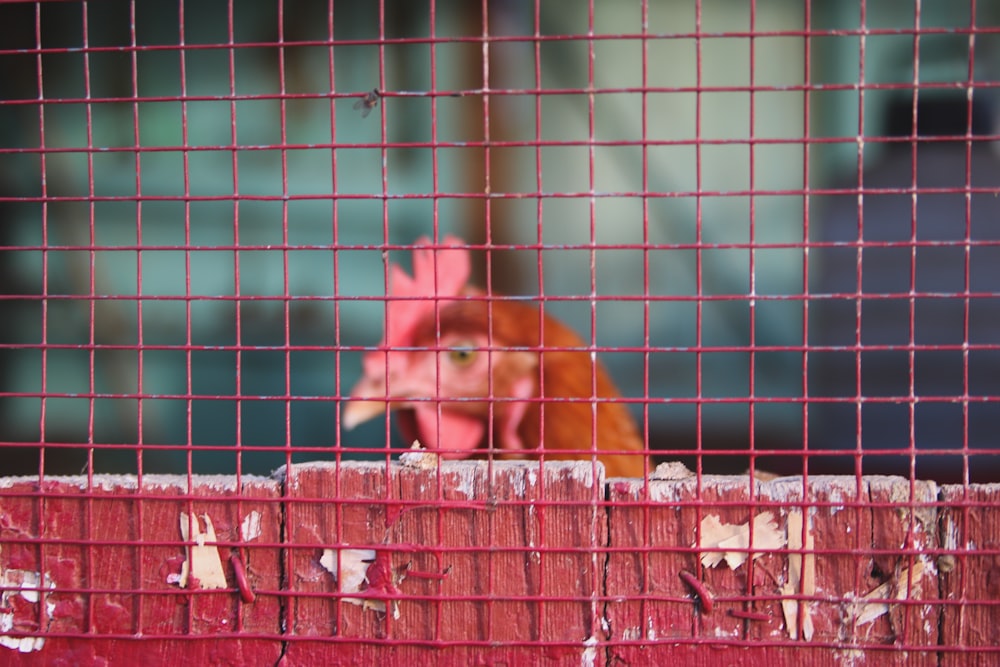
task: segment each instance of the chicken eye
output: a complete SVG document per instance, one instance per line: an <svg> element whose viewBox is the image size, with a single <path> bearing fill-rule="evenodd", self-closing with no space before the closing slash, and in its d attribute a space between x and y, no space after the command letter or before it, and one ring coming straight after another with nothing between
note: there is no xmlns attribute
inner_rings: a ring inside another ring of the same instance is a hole
<svg viewBox="0 0 1000 667"><path fill-rule="evenodd" d="M448 350L448 357L451 362L458 366L466 366L472 363L476 357L477 351L468 347L456 347Z"/></svg>

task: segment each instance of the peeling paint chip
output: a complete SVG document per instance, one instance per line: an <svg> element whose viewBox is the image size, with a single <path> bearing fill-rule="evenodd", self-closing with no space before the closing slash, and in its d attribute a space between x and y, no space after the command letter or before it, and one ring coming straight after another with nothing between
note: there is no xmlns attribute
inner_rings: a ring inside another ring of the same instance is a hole
<svg viewBox="0 0 1000 667"><path fill-rule="evenodd" d="M891 606L882 600L893 599L902 600L918 598L919 589L924 570L924 564L918 560L913 564L912 585L908 595L908 588L911 580L909 568L905 568L900 571L897 580L885 582L874 589L852 605L847 612L848 619L855 619L858 626L870 623L889 612Z"/></svg>
<svg viewBox="0 0 1000 667"><path fill-rule="evenodd" d="M241 525L241 533L243 541L248 542L257 538L262 534L261 525L261 514L257 511L251 511L244 519Z"/></svg>
<svg viewBox="0 0 1000 667"><path fill-rule="evenodd" d="M356 593L362 590L363 585L367 583L367 571L377 555L373 549L327 549L323 551L319 562L333 577L335 581L340 581L339 591L343 593ZM360 600L348 598L344 600L357 604L361 604ZM340 562L338 567L338 553Z"/></svg>
<svg viewBox="0 0 1000 667"><path fill-rule="evenodd" d="M413 468L427 470L436 470L439 465L439 455L426 451L418 440L414 440L409 451L405 452L400 455L400 462L403 466Z"/></svg>
<svg viewBox="0 0 1000 667"><path fill-rule="evenodd" d="M800 593L807 596L814 595L816 591L815 578L815 555L811 553L788 553L788 579L781 589L783 595L794 596ZM811 528L808 524L804 543L802 538L803 520L801 511L790 511L788 515L787 528L787 542L789 550L812 552L814 548L814 538ZM799 609L798 600L789 597L781 599L786 628L791 639L797 639L799 634ZM809 605L807 601L802 607L802 637L807 641L811 640L814 630Z"/></svg>
<svg viewBox="0 0 1000 667"><path fill-rule="evenodd" d="M210 516L204 513L201 517L206 527L203 532L197 516L191 516L182 512L180 516L180 527L182 536L185 541L194 541L196 545L187 547L187 558L183 564L178 584L185 589L189 583L195 584L202 589L221 589L227 586L218 547L206 545L206 542L218 542ZM193 535L189 534L191 530L195 531Z"/></svg>
<svg viewBox="0 0 1000 667"><path fill-rule="evenodd" d="M9 569L0 574L0 587L3 591L0 597L0 608L7 611L0 613L0 631L5 633L15 629L16 621L10 599L17 596L32 604L38 604L41 600L41 589L54 590L55 584L47 573L43 576L37 571ZM24 653L42 650L45 643L45 637L12 637L5 634L0 636L0 646ZM55 604L46 596L45 601L47 618L51 619ZM38 618L37 611L32 616ZM23 627L17 628L23 631Z"/></svg>
<svg viewBox="0 0 1000 667"><path fill-rule="evenodd" d="M584 641L583 644L585 648L581 656L581 667L593 667L597 664L598 652L598 641L595 637L591 636Z"/></svg>
<svg viewBox="0 0 1000 667"><path fill-rule="evenodd" d="M751 529L749 523L737 525L721 523L718 516L710 515L703 518L700 531L701 543L691 545L703 551L701 558L704 567L714 567L724 560L731 569L735 570L746 561L749 554ZM766 552L782 548L785 544L785 535L779 530L772 513L760 513L753 519L753 559L759 558Z"/></svg>
<svg viewBox="0 0 1000 667"><path fill-rule="evenodd" d="M372 549L324 549L319 562L333 577L335 581L340 579L339 591L343 593L357 593L368 590L370 594L389 594L398 593L395 585L401 582L405 575L395 575L388 568L388 560L382 558ZM361 606L365 611L370 610L385 614L387 607L385 599L369 597L362 598L346 597L342 601ZM398 603L392 601L392 614L394 619L398 619L400 615Z"/></svg>

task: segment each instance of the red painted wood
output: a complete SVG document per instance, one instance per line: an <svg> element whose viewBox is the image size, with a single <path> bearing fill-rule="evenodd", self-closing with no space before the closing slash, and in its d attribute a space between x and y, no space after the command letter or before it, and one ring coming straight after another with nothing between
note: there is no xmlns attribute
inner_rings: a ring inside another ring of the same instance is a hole
<svg viewBox="0 0 1000 667"><path fill-rule="evenodd" d="M181 659L192 664L274 664L280 655L280 487L275 481L245 478L239 493L232 477L195 477L189 491L185 476L146 476L140 492L133 477L95 477L92 487L82 478L49 479L40 485L32 480L6 480L0 487L0 568L9 577L12 570L39 572L52 586L39 603L29 603L22 594L7 595L14 605L14 630L39 634L46 641L41 651L26 653L0 648L2 658L13 664L90 664L103 657L130 662L139 656L144 664L175 664ZM260 592L254 605L241 604L227 556L234 548L219 548L230 588L214 591L187 591L167 579L179 573L185 556L179 525L181 512L211 515L219 541L238 543L241 519L252 512L261 514L261 535L243 549L249 579ZM268 640L190 641L201 636L267 634Z"/></svg>
<svg viewBox="0 0 1000 667"><path fill-rule="evenodd" d="M746 524L754 513L772 512L784 528L788 512L803 505L803 484L800 477L753 483L753 496L747 477L703 477L700 485L694 476L681 480L612 482L609 489L611 550L607 578L611 635L613 660L635 663L645 662L699 664L699 651L705 664L744 664L793 665L807 659L810 664L840 664L857 650L878 649L879 664L936 664L938 608L928 605L905 605L859 629L845 622L845 606L877 587L884 578L871 576L877 559L889 576L908 561L902 555L871 556L874 551L899 549L909 533L917 549L932 550L935 543L935 486L918 482L911 504L909 482L899 479L865 478L859 491L855 478L812 478L805 499L814 537L816 592L809 606L814 632L810 641L790 638L782 614L780 585L787 580L788 549L772 553L732 570L725 564L703 569L692 546L696 540L696 528L706 515L716 515L723 523ZM696 575L714 598L711 614L695 602L694 591L678 575L681 569ZM922 586L922 598L936 598L935 582L929 573ZM927 651L892 651L898 639L911 646L927 646ZM912 511L870 505L890 502L915 507ZM705 645L692 650L692 642L712 645L707 658Z"/></svg>
<svg viewBox="0 0 1000 667"><path fill-rule="evenodd" d="M965 488L955 485L942 487L941 498L944 505L941 513L940 540L945 553L938 561L941 585L941 598L947 606L943 606L942 643L949 646L966 646L975 649L994 646L994 653L975 651L964 653L947 653L942 656L942 665L952 666L979 665L997 665L997 630L1000 626L1000 510L1000 485L971 485Z"/></svg>
<svg viewBox="0 0 1000 667"><path fill-rule="evenodd" d="M936 566L938 543L938 511L936 507L939 487L929 482L916 482L886 477L868 477L869 499L872 506L872 550L889 551L872 557L871 565L864 559L858 559L863 575L867 575L864 592L888 581L893 585L892 596L904 598L903 602L891 606L888 614L882 616L863 631L856 631L856 636L867 644L926 646L932 650L925 652L910 651L909 655L897 654L900 661L938 665L937 647L939 643L940 606ZM908 573L919 565L923 564L924 576L921 582L915 582Z"/></svg>
<svg viewBox="0 0 1000 667"><path fill-rule="evenodd" d="M600 478L595 488L590 463L551 463L543 477L537 464L464 462L443 464L440 471L381 464L343 465L336 485L337 467L322 464L294 467L289 474L289 529L292 541L290 580L296 590L322 596L295 600L295 635L324 637L324 642L291 642L285 657L294 662L319 664L334 658L352 663L391 658L395 664L420 664L447 657L458 665L511 660L524 653L526 644L544 645L543 656L553 664L580 664L601 609L596 597L601 578L596 550L607 539ZM390 591L399 611L398 619L337 600L334 579L318 565L321 545L343 548L370 548L378 551L377 564L398 575L408 566L408 575ZM294 502L311 498L350 499L352 504ZM393 643L390 650L359 641L373 638Z"/></svg>
<svg viewBox="0 0 1000 667"><path fill-rule="evenodd" d="M0 617L13 625L5 634L45 640L39 651L23 653L0 646L0 663L13 665L122 663L167 664L380 664L692 664L840 665L861 660L881 664L994 664L997 652L992 630L1000 623L1000 513L996 486L944 487L889 478L816 477L804 489L801 477L751 482L743 476L601 482L587 463L497 463L447 462L437 469L381 463L295 465L284 480L243 479L239 492L230 478L186 477L146 477L140 493L133 478L0 480L0 566L7 588ZM809 640L790 638L780 604L791 551L784 546L731 570L725 563L706 569L692 545L706 515L736 525L769 511L783 529L791 512L804 508L811 521L816 587L807 603L815 632ZM178 523L181 511L213 518L227 588L207 591L182 589L174 582L186 554ZM324 548L373 550L363 589L341 594L331 574L319 563ZM877 609L863 597L876 593L892 603L863 623L856 613ZM261 534L243 542L239 525L256 511ZM247 588L240 592L230 557L237 553L245 564ZM350 603L345 597L383 603L399 617ZM31 589L30 573L43 572L40 595L20 589L19 575ZM907 573L920 562L919 588L907 593Z"/></svg>

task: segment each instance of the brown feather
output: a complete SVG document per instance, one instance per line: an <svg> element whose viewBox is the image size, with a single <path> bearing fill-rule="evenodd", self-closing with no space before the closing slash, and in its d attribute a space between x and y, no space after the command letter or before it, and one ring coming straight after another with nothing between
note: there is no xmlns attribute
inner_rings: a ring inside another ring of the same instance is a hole
<svg viewBox="0 0 1000 667"><path fill-rule="evenodd" d="M433 347L437 332L478 333L490 330L494 348L540 348L541 389L536 377L536 394L543 399L530 404L517 432L528 450L537 450L544 437L544 456L549 459L591 460L594 436L596 430L598 458L605 466L608 477L642 477L646 472L645 446L631 413L623 402L615 400L620 394L600 360L593 362L591 353L577 334L557 320L546 315L541 330L539 309L532 305L506 300L467 300L440 305L436 317L422 322L416 333L416 345ZM510 368L499 362L492 371L493 398L503 398L513 379L510 375L524 372L524 368Z"/></svg>

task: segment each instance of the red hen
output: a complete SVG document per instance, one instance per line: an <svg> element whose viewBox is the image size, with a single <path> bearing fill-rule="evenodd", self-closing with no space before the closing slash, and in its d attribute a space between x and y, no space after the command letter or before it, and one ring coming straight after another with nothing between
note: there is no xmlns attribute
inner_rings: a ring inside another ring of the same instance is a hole
<svg viewBox="0 0 1000 667"><path fill-rule="evenodd" d="M642 477L646 472L645 448L635 423L606 370L572 330L546 314L541 322L537 306L505 299L488 299L482 291L467 285L470 269L469 252L463 248L416 248L413 278L397 265L391 265L385 336L379 350L367 353L363 361L363 376L353 389L341 419L347 430L385 411L387 405L397 411L398 424L404 435L448 458L468 458L490 447L503 458L529 458L544 453L545 458L589 460L596 454L610 477ZM459 238L447 237L444 246L461 246ZM430 244L425 238L417 246Z"/></svg>

